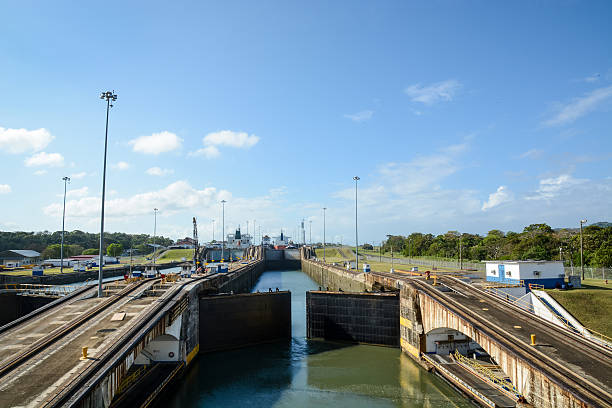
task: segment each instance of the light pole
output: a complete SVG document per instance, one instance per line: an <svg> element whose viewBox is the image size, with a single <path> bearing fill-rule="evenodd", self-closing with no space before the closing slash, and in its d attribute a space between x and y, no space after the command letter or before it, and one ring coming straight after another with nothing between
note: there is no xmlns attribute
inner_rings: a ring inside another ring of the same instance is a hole
<svg viewBox="0 0 612 408"><path fill-rule="evenodd" d="M106 120L105 140L104 147L104 154L103 177L101 207L101 222L99 256L98 297L103 297L102 283L103 277L103 248L104 220L105 198L105 189L106 167L107 149L108 133L109 111L112 106L111 101L117 101L117 95L112 91L108 91L106 92L102 92L100 98L107 101Z"/></svg>
<svg viewBox="0 0 612 408"><path fill-rule="evenodd" d="M582 280L586 279L585 278L584 266L583 259L583 226L587 221L585 218L584 220L580 220L580 254L581 268Z"/></svg>
<svg viewBox="0 0 612 408"><path fill-rule="evenodd" d="M61 179L63 180L65 185L64 192L63 208L62 227L61 241L60 254L60 263L61 261L60 268L60 273L63 273L63 254L64 242L65 222L65 218L66 196L66 186L70 179L70 178L66 176Z"/></svg>
<svg viewBox="0 0 612 408"><path fill-rule="evenodd" d="M224 262L224 255L225 257L224 251L225 247L224 220L224 206L226 202L226 200L221 200L222 206L222 259Z"/></svg>
<svg viewBox="0 0 612 408"><path fill-rule="evenodd" d="M312 220L309 220L309 241L311 247L312 245Z"/></svg>
<svg viewBox="0 0 612 408"><path fill-rule="evenodd" d="M211 243L215 241L214 225L215 221L216 220L212 219L212 239Z"/></svg>
<svg viewBox="0 0 612 408"><path fill-rule="evenodd" d="M358 270L358 225L357 220L358 222L357 213L357 188L358 180L360 180L361 179L357 176L356 176L352 178L355 180L355 238L356 236L355 240L356 266L356 270Z"/></svg>
<svg viewBox="0 0 612 408"><path fill-rule="evenodd" d="M324 220L323 227L323 259L324 263L326 262L325 253L326 242L325 241L326 227L325 225L326 221L325 212L327 208L325 207L323 207L323 222Z"/></svg>
<svg viewBox="0 0 612 408"><path fill-rule="evenodd" d="M154 208L154 229L153 246L154 250L153 255L153 263L155 266L156 260L156 217L158 210L157 208Z"/></svg>

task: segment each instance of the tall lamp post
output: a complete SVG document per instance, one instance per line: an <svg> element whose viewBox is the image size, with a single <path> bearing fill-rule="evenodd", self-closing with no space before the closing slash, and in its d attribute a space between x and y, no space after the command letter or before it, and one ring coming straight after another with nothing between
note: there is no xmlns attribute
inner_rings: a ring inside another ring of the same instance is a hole
<svg viewBox="0 0 612 408"><path fill-rule="evenodd" d="M358 225L357 220L358 222L357 213L357 188L358 180L360 180L361 179L357 176L356 176L352 178L355 180L355 238L355 242L356 264L356 270L358 270Z"/></svg>
<svg viewBox="0 0 612 408"><path fill-rule="evenodd" d="M222 259L224 262L225 253L224 255L225 243L224 224L224 208L226 201L227 200L223 200L221 201L222 205Z"/></svg>
<svg viewBox="0 0 612 408"><path fill-rule="evenodd" d="M211 243L215 241L214 225L215 221L216 220L212 219L212 239Z"/></svg>
<svg viewBox="0 0 612 408"><path fill-rule="evenodd" d="M66 196L66 186L68 181L69 183L70 179L70 178L66 176L61 179L64 181L65 186L64 191L63 207L62 228L61 242L60 253L60 259L61 257L60 264L60 273L63 273L63 252L64 244L65 222L65 218Z"/></svg>
<svg viewBox="0 0 612 408"><path fill-rule="evenodd" d="M154 208L154 229L153 246L154 250L153 255L153 263L155 266L156 260L156 217L158 211L160 211L156 208Z"/></svg>
<svg viewBox="0 0 612 408"><path fill-rule="evenodd" d="M311 247L312 245L312 220L309 220L309 243Z"/></svg>
<svg viewBox="0 0 612 408"><path fill-rule="evenodd" d="M99 257L98 297L103 297L102 283L103 277L103 261L104 257L103 250L104 220L105 198L105 189L106 167L107 151L108 131L109 113L110 107L114 107L111 101L113 102L117 100L117 95L112 91L105 92L102 92L100 98L107 101L106 120L104 152L103 177L101 207L101 225L100 234Z"/></svg>
<svg viewBox="0 0 612 408"><path fill-rule="evenodd" d="M326 222L325 212L327 208L325 207L323 207L323 230L323 260L324 264L326 262L325 253L326 242L325 236L326 232L326 228L325 224Z"/></svg>
<svg viewBox="0 0 612 408"><path fill-rule="evenodd" d="M584 266L583 259L583 225L588 221L585 219L581 220L580 221L580 254L581 268L582 280L586 279L585 278Z"/></svg>

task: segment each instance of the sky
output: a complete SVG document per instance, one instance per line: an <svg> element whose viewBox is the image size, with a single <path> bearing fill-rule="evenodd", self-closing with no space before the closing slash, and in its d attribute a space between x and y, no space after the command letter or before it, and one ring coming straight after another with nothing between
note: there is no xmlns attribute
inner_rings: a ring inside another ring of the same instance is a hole
<svg viewBox="0 0 612 408"><path fill-rule="evenodd" d="M237 227L276 236L282 229L294 238L301 219L305 220L307 242L323 240L323 206L326 210L326 240L355 244L355 176L359 176L357 192L359 242L380 242L388 234L463 232L486 234L488 230L519 231L531 223L546 223L554 227L577 227L580 219L612 222L612 2L606 1L310 1L80 2L9 1L0 3L0 231L61 231L64 177L68 176L65 229L99 232L106 106L99 94L113 89L118 98L109 112L105 232L154 233L154 208L158 208L156 233L176 239L192 235L192 217L197 217L200 240L220 239L224 199L226 234Z"/></svg>

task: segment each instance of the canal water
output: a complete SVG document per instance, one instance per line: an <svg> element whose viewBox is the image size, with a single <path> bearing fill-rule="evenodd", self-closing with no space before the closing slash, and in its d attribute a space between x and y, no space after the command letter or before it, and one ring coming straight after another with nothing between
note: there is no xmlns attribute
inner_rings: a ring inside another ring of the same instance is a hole
<svg viewBox="0 0 612 408"><path fill-rule="evenodd" d="M474 407L469 401L436 376L426 372L398 349L375 346L339 344L306 340L305 294L307 290L318 289L318 285L305 274L299 271L271 271L263 273L253 291L266 291L277 288L292 291L292 341L254 346L238 350L201 355L176 386L156 403L156 407L288 407L292 408L317 406L322 407Z"/></svg>

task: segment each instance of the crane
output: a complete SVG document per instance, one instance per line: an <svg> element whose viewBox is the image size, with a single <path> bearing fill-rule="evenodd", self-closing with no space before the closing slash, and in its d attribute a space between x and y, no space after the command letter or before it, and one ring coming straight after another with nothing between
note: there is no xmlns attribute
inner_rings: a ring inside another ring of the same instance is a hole
<svg viewBox="0 0 612 408"><path fill-rule="evenodd" d="M196 217L193 217L193 230L194 252L193 260L194 266L194 273L197 272L198 264L199 264L198 260L199 248L198 241L197 224Z"/></svg>

